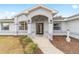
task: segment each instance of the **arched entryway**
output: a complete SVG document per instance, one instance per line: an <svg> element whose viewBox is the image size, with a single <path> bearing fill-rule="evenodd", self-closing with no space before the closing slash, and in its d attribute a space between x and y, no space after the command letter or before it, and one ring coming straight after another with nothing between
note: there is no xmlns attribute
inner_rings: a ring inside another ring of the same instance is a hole
<svg viewBox="0 0 79 59"><path fill-rule="evenodd" d="M43 35L43 34L47 34L48 30L47 26L48 28L48 17L47 17L43 15L37 15L35 16L34 16L30 19L32 19L32 29L33 31L32 32L36 34Z"/></svg>

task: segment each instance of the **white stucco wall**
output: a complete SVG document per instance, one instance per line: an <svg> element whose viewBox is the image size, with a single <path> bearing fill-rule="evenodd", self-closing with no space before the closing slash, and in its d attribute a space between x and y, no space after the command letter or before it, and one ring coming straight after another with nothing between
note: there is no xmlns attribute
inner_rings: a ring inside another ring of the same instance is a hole
<svg viewBox="0 0 79 59"><path fill-rule="evenodd" d="M18 21L27 21L27 16L25 15L22 15L18 16Z"/></svg>
<svg viewBox="0 0 79 59"><path fill-rule="evenodd" d="M1 22L0 24L0 33L1 31Z"/></svg>
<svg viewBox="0 0 79 59"><path fill-rule="evenodd" d="M33 11L29 13L29 14L28 18L32 18L34 16L39 15L43 15L48 17L52 17L52 13L45 9L37 9ZM42 10L42 11L41 12L41 10ZM39 11L40 11L40 12L39 13Z"/></svg>
<svg viewBox="0 0 79 59"><path fill-rule="evenodd" d="M61 21L61 31L62 31L66 32L67 30L67 23L63 21L62 23Z"/></svg>
<svg viewBox="0 0 79 59"><path fill-rule="evenodd" d="M75 19L71 21L68 21L67 24L70 31L77 34L78 33L79 35L79 19Z"/></svg>
<svg viewBox="0 0 79 59"><path fill-rule="evenodd" d="M10 29L9 28L10 31L15 32L15 29L14 31L15 27L15 25L14 27L15 23L10 23L9 27Z"/></svg>
<svg viewBox="0 0 79 59"><path fill-rule="evenodd" d="M73 19L75 20L67 21L67 27L70 31L70 36L75 38L79 39L79 19Z"/></svg>

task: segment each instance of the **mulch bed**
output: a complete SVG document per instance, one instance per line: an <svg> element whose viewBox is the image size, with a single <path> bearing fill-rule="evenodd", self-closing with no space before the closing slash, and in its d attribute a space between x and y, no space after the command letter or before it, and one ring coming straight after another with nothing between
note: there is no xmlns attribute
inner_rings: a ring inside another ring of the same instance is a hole
<svg viewBox="0 0 79 59"><path fill-rule="evenodd" d="M70 43L66 42L65 38L66 40L66 36L54 36L53 39L52 44L57 48L67 54L79 54L79 40L77 39L71 38L71 42Z"/></svg>
<svg viewBox="0 0 79 59"><path fill-rule="evenodd" d="M43 53L39 47L38 50L34 53L37 54L43 54Z"/></svg>

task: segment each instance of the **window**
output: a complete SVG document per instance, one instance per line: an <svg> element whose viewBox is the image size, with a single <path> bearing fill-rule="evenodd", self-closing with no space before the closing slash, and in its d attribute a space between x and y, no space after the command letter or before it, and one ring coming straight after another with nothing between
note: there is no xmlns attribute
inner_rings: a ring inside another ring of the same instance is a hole
<svg viewBox="0 0 79 59"><path fill-rule="evenodd" d="M4 30L9 30L9 23L2 23L1 25L1 29Z"/></svg>
<svg viewBox="0 0 79 59"><path fill-rule="evenodd" d="M27 23L24 21L20 22L19 23L19 29L22 30L27 30Z"/></svg>
<svg viewBox="0 0 79 59"><path fill-rule="evenodd" d="M59 23L54 23L54 30L60 30L61 28Z"/></svg>

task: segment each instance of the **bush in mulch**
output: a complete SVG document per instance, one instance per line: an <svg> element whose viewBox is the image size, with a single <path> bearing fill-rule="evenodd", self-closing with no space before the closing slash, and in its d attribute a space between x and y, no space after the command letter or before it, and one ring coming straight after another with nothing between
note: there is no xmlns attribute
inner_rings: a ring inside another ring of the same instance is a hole
<svg viewBox="0 0 79 59"><path fill-rule="evenodd" d="M36 53L38 48L37 45L38 44L36 44L32 42L28 44L25 49L25 53L28 54L32 54Z"/></svg>
<svg viewBox="0 0 79 59"><path fill-rule="evenodd" d="M26 36L20 36L20 40L19 38L21 44L23 48L24 53L27 54L33 54L37 52L38 48L37 44L34 43L30 37Z"/></svg>

